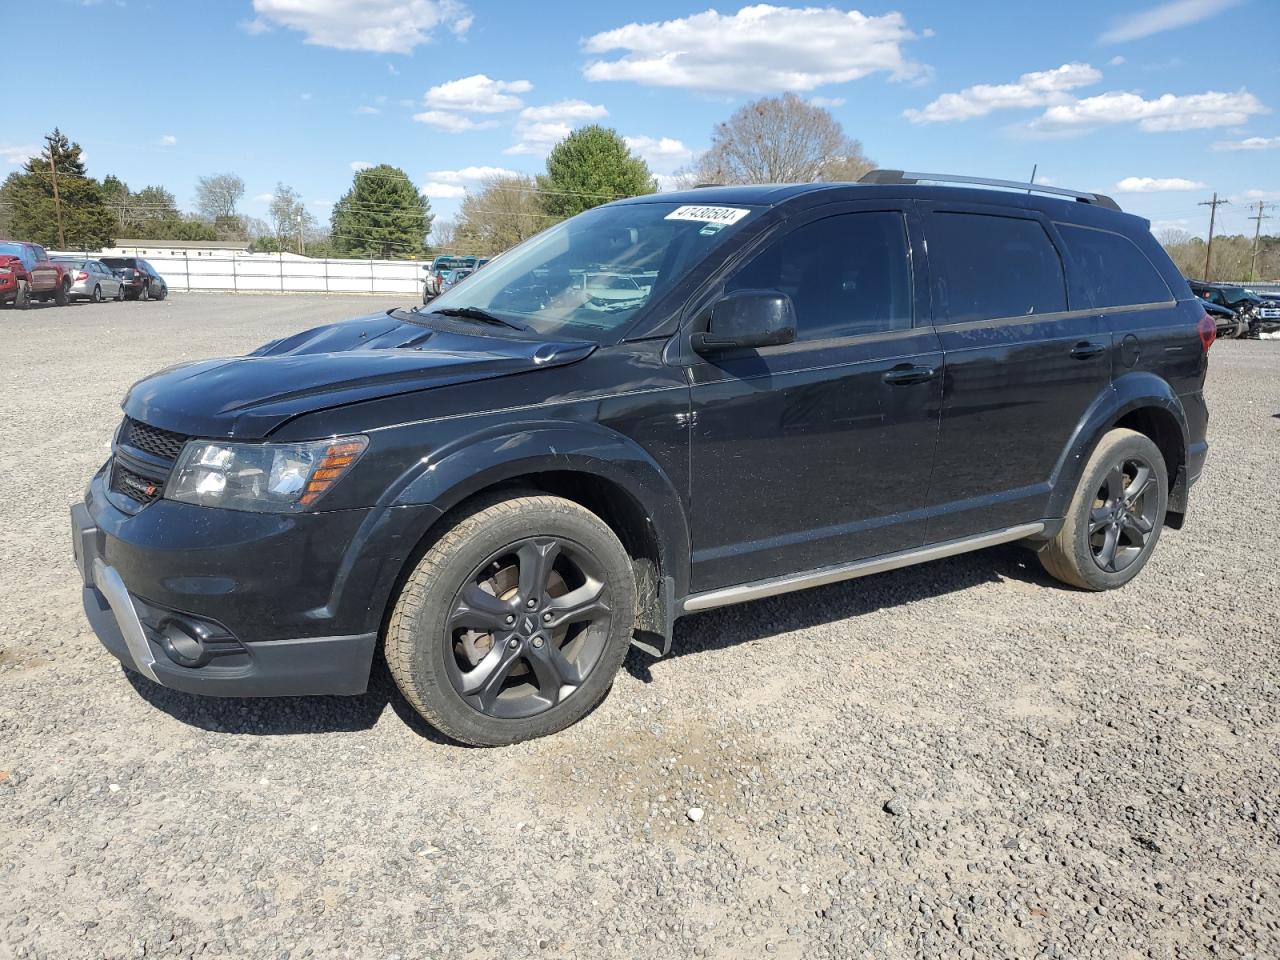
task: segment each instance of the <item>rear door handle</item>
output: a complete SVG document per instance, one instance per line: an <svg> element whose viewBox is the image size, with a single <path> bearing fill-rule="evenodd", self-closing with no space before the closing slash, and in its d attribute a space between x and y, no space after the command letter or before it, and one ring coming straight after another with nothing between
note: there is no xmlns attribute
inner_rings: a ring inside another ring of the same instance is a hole
<svg viewBox="0 0 1280 960"><path fill-rule="evenodd" d="M884 382L891 385L906 385L922 383L933 379L938 373L937 368L923 365L910 365L902 364L887 371L881 376Z"/></svg>
<svg viewBox="0 0 1280 960"><path fill-rule="evenodd" d="M1073 358L1082 360L1096 357L1105 352L1106 348L1104 344L1093 342L1083 341L1072 347L1070 354Z"/></svg>

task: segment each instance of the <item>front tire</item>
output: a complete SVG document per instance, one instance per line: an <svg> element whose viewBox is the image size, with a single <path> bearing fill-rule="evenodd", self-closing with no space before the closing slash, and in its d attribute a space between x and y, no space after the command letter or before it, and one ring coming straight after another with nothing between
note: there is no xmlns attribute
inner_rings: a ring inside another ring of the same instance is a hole
<svg viewBox="0 0 1280 960"><path fill-rule="evenodd" d="M90 298L92 303L101 303L103 299L102 291L100 285L95 285Z"/></svg>
<svg viewBox="0 0 1280 960"><path fill-rule="evenodd" d="M1103 437L1085 467L1060 531L1039 554L1044 569L1057 580L1082 589L1097 591L1118 588L1136 577L1151 556L1163 527L1168 500L1168 480L1165 462L1159 448L1146 436L1130 429L1114 428Z"/></svg>
<svg viewBox="0 0 1280 960"><path fill-rule="evenodd" d="M604 698L628 650L634 624L635 585L629 556L609 526L585 508L563 498L529 493L498 501L485 500L461 516L424 554L399 594L388 627L384 651L392 676L409 703L433 726L456 741L483 746L501 746L555 733L578 721Z"/></svg>

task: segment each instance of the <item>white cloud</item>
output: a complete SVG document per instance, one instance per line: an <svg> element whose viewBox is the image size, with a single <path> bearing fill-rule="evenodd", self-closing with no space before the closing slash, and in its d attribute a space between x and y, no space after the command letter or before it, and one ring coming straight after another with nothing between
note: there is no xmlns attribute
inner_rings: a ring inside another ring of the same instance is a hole
<svg viewBox="0 0 1280 960"><path fill-rule="evenodd" d="M159 145L167 147L177 145L177 139L175 135L169 134L165 134L160 137L158 141Z"/></svg>
<svg viewBox="0 0 1280 960"><path fill-rule="evenodd" d="M523 106L523 101L514 94L528 93L534 86L527 80L504 81L494 80L483 73L437 85L429 89L425 96L425 104L431 108L481 113L498 113L517 109Z"/></svg>
<svg viewBox="0 0 1280 960"><path fill-rule="evenodd" d="M1159 178L1130 176L1119 181L1113 189L1118 193L1144 193L1173 192L1206 189L1206 184L1202 182L1183 178Z"/></svg>
<svg viewBox="0 0 1280 960"><path fill-rule="evenodd" d="M269 23L260 18L253 18L239 21L237 25L241 30L251 36L257 36L271 31L272 27Z"/></svg>
<svg viewBox="0 0 1280 960"><path fill-rule="evenodd" d="M305 102L311 101L313 95L309 92L305 92L300 94L300 99Z"/></svg>
<svg viewBox="0 0 1280 960"><path fill-rule="evenodd" d="M521 120L532 122L565 122L598 119L608 116L608 110L602 105L594 105L582 100L568 99L551 104L525 108L520 115Z"/></svg>
<svg viewBox="0 0 1280 960"><path fill-rule="evenodd" d="M251 33L262 31L252 24L275 24L302 32L306 43L346 50L360 50L381 53L409 53L416 47L431 40L443 25L456 35L464 34L473 21L466 6L456 0L252 0L257 18L243 27Z"/></svg>
<svg viewBox="0 0 1280 960"><path fill-rule="evenodd" d="M1024 108L1071 102L1072 98L1068 91L1097 82L1103 74L1095 68L1085 63L1069 63L1050 70L1025 73L1014 83L974 85L957 93L945 93L921 109L908 109L903 114L914 123L928 123L966 120L986 115L998 109Z"/></svg>
<svg viewBox="0 0 1280 960"><path fill-rule="evenodd" d="M388 63L386 64L389 74L393 76L398 76L400 71L398 69L393 63Z"/></svg>
<svg viewBox="0 0 1280 960"><path fill-rule="evenodd" d="M1280 191L1276 190L1265 190L1256 188L1247 189L1242 193L1228 198L1237 203L1261 201L1273 201L1280 200Z"/></svg>
<svg viewBox="0 0 1280 960"><path fill-rule="evenodd" d="M270 193L261 193L253 196L252 200L256 203L263 204L269 204L274 198L274 194Z"/></svg>
<svg viewBox="0 0 1280 960"><path fill-rule="evenodd" d="M629 149L644 159L651 169L667 171L692 159L694 152L680 140L668 137L657 138L642 135L624 137L624 141Z"/></svg>
<svg viewBox="0 0 1280 960"><path fill-rule="evenodd" d="M375 165L370 162L362 160L355 160L350 162L349 167L353 172L357 172L370 169Z"/></svg>
<svg viewBox="0 0 1280 960"><path fill-rule="evenodd" d="M494 177L506 177L521 176L518 172L507 168L488 166L470 166L456 170L440 170L427 173L428 180L443 184L457 184L474 183Z"/></svg>
<svg viewBox="0 0 1280 960"><path fill-rule="evenodd" d="M608 115L607 109L601 105L593 105L581 100L569 99L551 104L525 108L513 129L518 142L505 150L505 154L542 156L547 154L555 144L569 135L573 129L585 121L599 119Z"/></svg>
<svg viewBox="0 0 1280 960"><path fill-rule="evenodd" d="M927 70L904 55L901 45L915 38L899 12L875 17L828 7L789 8L760 4L741 8L736 14L724 15L714 9L675 20L631 24L591 36L583 42L587 53L598 55L620 52L616 59L593 59L584 66L584 76L591 81L629 81L645 85L750 93L811 90L822 85L852 81L874 73L886 73L895 80L910 80L922 76Z"/></svg>
<svg viewBox="0 0 1280 960"><path fill-rule="evenodd" d="M376 115L381 113L381 110L377 107L366 105L362 105L356 108L355 113L362 115Z"/></svg>
<svg viewBox="0 0 1280 960"><path fill-rule="evenodd" d="M809 97L808 102L813 106L823 108L834 108L842 106L846 103L845 98L838 98L819 96Z"/></svg>
<svg viewBox="0 0 1280 960"><path fill-rule="evenodd" d="M424 184L419 188L421 193L433 199L456 199L465 196L466 188L460 185L443 183L432 181Z"/></svg>
<svg viewBox="0 0 1280 960"><path fill-rule="evenodd" d="M1190 130L1243 124L1252 116L1270 111L1252 94L1243 89L1232 93L1210 92L1183 96L1166 94L1150 101L1133 92L1111 92L1061 105L1051 106L1031 125L1034 129L1052 132L1076 130L1107 124L1134 123L1144 132L1164 132Z"/></svg>
<svg viewBox="0 0 1280 960"><path fill-rule="evenodd" d="M1117 55L1108 60L1108 65L1113 66L1119 66L1126 63L1126 58L1121 55Z"/></svg>
<svg viewBox="0 0 1280 960"><path fill-rule="evenodd" d="M29 159L39 154L40 148L34 145L0 145L0 156L7 164L16 165L24 164Z"/></svg>
<svg viewBox="0 0 1280 960"><path fill-rule="evenodd" d="M442 110L430 110L414 114L413 119L451 133L458 133L473 130L491 128L497 126L496 121L475 121L464 115Z"/></svg>
<svg viewBox="0 0 1280 960"><path fill-rule="evenodd" d="M1117 43L1139 39L1158 33L1186 26L1209 18L1231 7L1238 5L1243 0L1174 0L1120 18L1098 38L1100 43Z"/></svg>
<svg viewBox="0 0 1280 960"><path fill-rule="evenodd" d="M1213 144L1213 150L1218 151L1253 151L1280 148L1280 136L1270 137L1255 136L1235 141L1220 141Z"/></svg>

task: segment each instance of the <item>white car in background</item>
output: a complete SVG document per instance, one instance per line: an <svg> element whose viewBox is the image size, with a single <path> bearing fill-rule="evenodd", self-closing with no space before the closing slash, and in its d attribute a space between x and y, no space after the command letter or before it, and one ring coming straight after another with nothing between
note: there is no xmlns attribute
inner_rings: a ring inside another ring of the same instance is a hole
<svg viewBox="0 0 1280 960"><path fill-rule="evenodd" d="M119 301L123 299L123 280L107 266L97 259L60 258L54 258L63 268L72 281L69 293L71 300L83 299L92 302L101 302L106 299Z"/></svg>

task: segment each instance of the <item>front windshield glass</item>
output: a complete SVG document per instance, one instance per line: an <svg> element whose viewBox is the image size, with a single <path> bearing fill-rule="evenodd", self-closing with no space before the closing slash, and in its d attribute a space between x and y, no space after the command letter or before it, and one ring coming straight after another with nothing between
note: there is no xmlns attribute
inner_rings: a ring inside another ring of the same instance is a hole
<svg viewBox="0 0 1280 960"><path fill-rule="evenodd" d="M744 207L680 205L676 203L646 202L594 208L551 228L492 261L461 283L431 302L428 312L473 308L520 322L541 334L605 340L611 338L722 243L753 211Z"/></svg>

